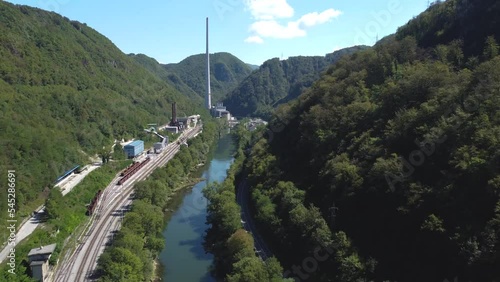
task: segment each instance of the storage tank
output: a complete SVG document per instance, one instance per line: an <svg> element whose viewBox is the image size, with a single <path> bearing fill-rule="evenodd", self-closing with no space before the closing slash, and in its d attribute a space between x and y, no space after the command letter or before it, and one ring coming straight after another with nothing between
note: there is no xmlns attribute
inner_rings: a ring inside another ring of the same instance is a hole
<svg viewBox="0 0 500 282"><path fill-rule="evenodd" d="M128 157L129 158L133 158L140 154L144 151L144 142L141 140L136 140L124 146L124 150Z"/></svg>

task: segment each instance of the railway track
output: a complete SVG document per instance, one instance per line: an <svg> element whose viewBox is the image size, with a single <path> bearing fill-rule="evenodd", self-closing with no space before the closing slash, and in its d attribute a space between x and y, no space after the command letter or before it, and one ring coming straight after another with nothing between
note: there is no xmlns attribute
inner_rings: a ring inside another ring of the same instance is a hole
<svg viewBox="0 0 500 282"><path fill-rule="evenodd" d="M112 216L116 212L122 212L132 201L131 195L133 191L133 187L135 183L144 179L152 173L156 168L165 165L180 149L180 145L173 141L161 154L154 158L132 177L121 186L116 185L118 176L105 189L90 222L90 228L78 239L80 244L66 262L63 262L60 268L56 269L55 277L55 281L88 281L93 279L91 277L94 272L98 257L101 253L106 240L112 232L119 229L120 225L120 216ZM202 129L198 127L193 129L179 138L186 139L191 138Z"/></svg>

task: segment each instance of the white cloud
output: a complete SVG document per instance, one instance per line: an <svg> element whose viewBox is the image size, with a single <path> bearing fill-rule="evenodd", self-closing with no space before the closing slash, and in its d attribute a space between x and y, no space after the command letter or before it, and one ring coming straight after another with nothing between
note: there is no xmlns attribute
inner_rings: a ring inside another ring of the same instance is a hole
<svg viewBox="0 0 500 282"><path fill-rule="evenodd" d="M272 38L278 38L282 39L289 38L301 37L306 35L306 31L302 29L298 26L297 22L290 22L286 25L280 25L277 21L273 20L264 20L255 22L250 26L249 30L255 34L261 37Z"/></svg>
<svg viewBox="0 0 500 282"><path fill-rule="evenodd" d="M264 42L262 38L258 36L251 36L247 38L243 41L247 43L251 43L262 44Z"/></svg>
<svg viewBox="0 0 500 282"><path fill-rule="evenodd" d="M333 9L329 9L320 13L316 12L306 14L301 17L297 22L301 27L310 27L328 22L335 18L336 18L342 14L342 12L338 10Z"/></svg>
<svg viewBox="0 0 500 282"><path fill-rule="evenodd" d="M247 8L249 9L253 17L257 20L272 20L276 18L291 18L294 14L294 10L287 2L287 0L245 0Z"/></svg>
<svg viewBox="0 0 500 282"><path fill-rule="evenodd" d="M249 30L251 35L244 41L248 43L263 43L265 38L289 39L290 38L303 37L307 35L306 29L318 25L326 23L341 15L341 11L333 9L328 9L321 12L314 12L303 15L297 20L284 23L278 21L279 19L290 18L294 16L294 9L287 2L287 0L244 0L247 8L250 12L255 21L250 25Z"/></svg>

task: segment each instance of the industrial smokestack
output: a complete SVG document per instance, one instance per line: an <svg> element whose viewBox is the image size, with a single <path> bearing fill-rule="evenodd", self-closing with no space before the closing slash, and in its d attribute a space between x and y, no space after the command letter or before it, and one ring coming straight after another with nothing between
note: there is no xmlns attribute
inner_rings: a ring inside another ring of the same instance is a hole
<svg viewBox="0 0 500 282"><path fill-rule="evenodd" d="M210 68L209 47L209 19L207 16L206 21L206 69L206 74L207 78L206 83L207 90L205 100L205 105L210 111L211 107L211 99L210 78Z"/></svg>
<svg viewBox="0 0 500 282"><path fill-rule="evenodd" d="M173 102L172 105L172 119L171 124L173 125L177 124L176 106L176 102Z"/></svg>

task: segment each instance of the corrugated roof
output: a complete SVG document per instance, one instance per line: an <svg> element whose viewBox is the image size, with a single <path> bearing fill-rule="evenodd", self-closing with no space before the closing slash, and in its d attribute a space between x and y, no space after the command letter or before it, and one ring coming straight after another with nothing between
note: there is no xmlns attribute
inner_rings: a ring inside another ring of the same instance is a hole
<svg viewBox="0 0 500 282"><path fill-rule="evenodd" d="M143 144L143 141L141 140L136 140L126 145L124 146L126 147L130 147L128 146L135 147L139 145Z"/></svg>
<svg viewBox="0 0 500 282"><path fill-rule="evenodd" d="M37 248L31 249L28 255L28 257L30 256L37 255L50 254L54 252L56 245L57 244L53 244L45 246L44 246Z"/></svg>

